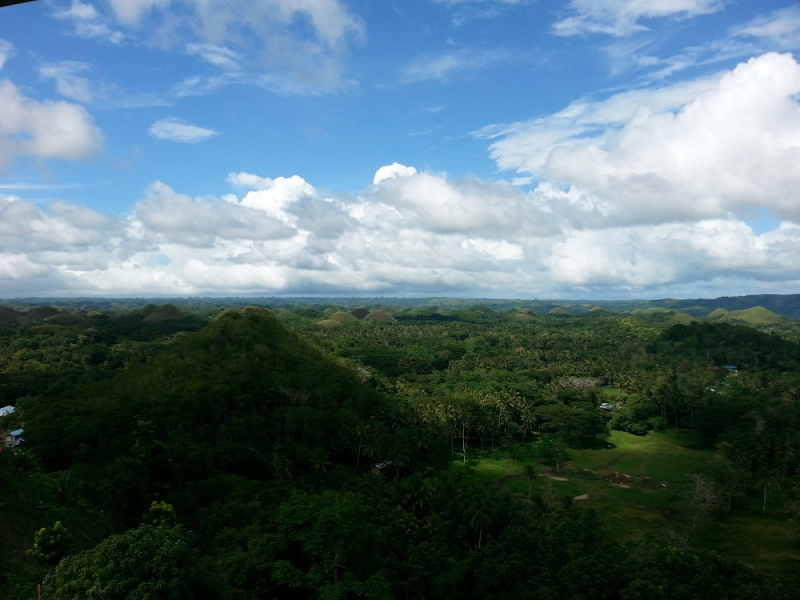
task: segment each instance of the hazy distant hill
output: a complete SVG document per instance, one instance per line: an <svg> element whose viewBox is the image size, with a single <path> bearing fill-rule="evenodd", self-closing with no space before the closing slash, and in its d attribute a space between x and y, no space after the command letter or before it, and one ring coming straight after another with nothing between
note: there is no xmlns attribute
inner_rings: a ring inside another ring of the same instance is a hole
<svg viewBox="0 0 800 600"><path fill-rule="evenodd" d="M157 308L156 315L148 321L171 319L180 320L182 314L212 314L224 308L237 306L258 305L273 307L299 307L324 319L343 320L333 317L336 313L349 311L360 320L371 312L389 307L395 312L416 308L429 309L425 315L438 311L468 310L477 306L500 312L525 310L542 314L561 308L574 315L587 314L601 308L613 313L629 313L637 309L663 308L695 317L715 316L714 311L722 309L729 312L746 310L757 307L791 318L800 318L800 294L765 294L708 299L604 300L452 298L330 297L248 297L206 298L202 297L149 299L145 298L116 299L112 298L46 298L4 300L0 316L0 326L40 321L58 312L102 310L105 315L126 316L141 321ZM159 307L155 307L156 303L169 302Z"/></svg>
<svg viewBox="0 0 800 600"><path fill-rule="evenodd" d="M724 297L713 299L688 299L684 300L670 299L651 301L647 304L651 306L662 306L697 316L705 316L720 308L729 311L738 311L747 310L758 306L777 314L792 318L800 318L800 293L791 295L753 295L733 297Z"/></svg>

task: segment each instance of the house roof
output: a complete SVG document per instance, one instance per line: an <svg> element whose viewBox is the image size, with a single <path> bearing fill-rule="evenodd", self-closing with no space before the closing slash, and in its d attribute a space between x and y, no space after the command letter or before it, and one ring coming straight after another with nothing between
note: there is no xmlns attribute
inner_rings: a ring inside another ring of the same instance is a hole
<svg viewBox="0 0 800 600"><path fill-rule="evenodd" d="M19 429L12 431L8 434L14 437L17 437L23 434L24 430L22 429Z"/></svg>
<svg viewBox="0 0 800 600"><path fill-rule="evenodd" d="M15 407L10 405L8 405L1 408L0 409L0 417L5 416L11 414L15 412Z"/></svg>

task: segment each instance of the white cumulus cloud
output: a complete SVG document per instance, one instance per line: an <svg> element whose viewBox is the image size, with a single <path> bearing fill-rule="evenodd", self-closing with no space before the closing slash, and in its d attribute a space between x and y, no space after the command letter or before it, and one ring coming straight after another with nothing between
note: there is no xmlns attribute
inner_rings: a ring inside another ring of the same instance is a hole
<svg viewBox="0 0 800 600"><path fill-rule="evenodd" d="M13 83L7 80L0 80L0 132L0 168L17 157L58 158L73 160L84 160L92 157L102 146L103 136L85 109L78 105L66 102L40 102L23 95Z"/></svg>
<svg viewBox="0 0 800 600"><path fill-rule="evenodd" d="M800 107L796 98L800 90L800 66L789 54L765 54L717 76L667 87L621 93L605 100L576 102L557 114L527 122L483 129L479 134L494 139L490 151L500 167L531 175L544 184L541 191L557 202L559 193L571 198L582 197L587 211L575 220L582 226L610 226L621 224L724 217L729 214L743 215L762 206L789 220L800 221L800 207L794 197L800 183Z"/></svg>
<svg viewBox="0 0 800 600"><path fill-rule="evenodd" d="M293 235L291 230L278 220L248 207L239 206L212 198L195 198L177 193L169 186L161 182L156 182L149 187L143 200L135 206L134 217L149 234L142 238L167 243L178 243L193 247L210 247L220 240L258 240L280 238Z"/></svg>
<svg viewBox="0 0 800 600"><path fill-rule="evenodd" d="M372 182L376 185L385 180L400 177L409 177L417 174L417 170L413 167L409 167L398 163L393 163L393 164L380 167L376 172Z"/></svg>
<svg viewBox="0 0 800 600"><path fill-rule="evenodd" d="M787 292L800 281L800 225L786 220L770 232L758 235L742 220L731 216L676 222L576 227L576 216L598 208L579 193L538 188L527 192L506 183L449 177L431 172L413 172L365 186L361 194L327 198L301 177L266 177L250 173L232 173L227 177L235 192L222 197L190 197L159 181L152 184L128 214L115 219L66 203L52 203L46 210L15 196L0 199L0 287L5 295L42 294L146 295L315 293L450 294L556 297L588 295L665 297L699 289L720 295L745 285L752 291Z"/></svg>

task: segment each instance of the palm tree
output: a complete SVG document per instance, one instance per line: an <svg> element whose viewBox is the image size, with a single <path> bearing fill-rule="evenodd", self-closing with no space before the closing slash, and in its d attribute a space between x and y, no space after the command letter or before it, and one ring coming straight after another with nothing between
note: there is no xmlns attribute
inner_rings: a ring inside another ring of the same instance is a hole
<svg viewBox="0 0 800 600"><path fill-rule="evenodd" d="M281 481L293 478L292 477L291 470L291 461L276 452L273 455L272 465L276 480Z"/></svg>
<svg viewBox="0 0 800 600"><path fill-rule="evenodd" d="M552 511L552 508L547 500L540 494L536 494L531 499L530 507L531 507L534 516L541 525L543 525L546 530L549 528L549 518Z"/></svg>
<svg viewBox="0 0 800 600"><path fill-rule="evenodd" d="M371 430L367 438L364 442L362 448L363 453L373 462L381 458L383 453L386 440L386 434L382 429L376 428Z"/></svg>
<svg viewBox="0 0 800 600"><path fill-rule="evenodd" d="M535 465L528 464L525 465L523 470L524 476L528 479L529 483L528 498L529 502L531 501L531 497L532 479L537 476L538 471Z"/></svg>
<svg viewBox="0 0 800 600"><path fill-rule="evenodd" d="M484 507L481 505L472 504L466 514L471 515L470 524L470 528L479 532L479 542L478 547L481 548L482 544L482 534L491 524L491 519L488 514L484 511Z"/></svg>
<svg viewBox="0 0 800 600"><path fill-rule="evenodd" d="M760 470L756 475L757 485L763 488L763 497L762 514L765 514L767 501L767 491L770 485L774 484L775 477L774 473L768 470Z"/></svg>
<svg viewBox="0 0 800 600"><path fill-rule="evenodd" d="M310 469L318 473L327 474L327 468L331 466L331 463L328 459L328 453L324 452L311 460L312 465Z"/></svg>
<svg viewBox="0 0 800 600"><path fill-rule="evenodd" d="M358 441L358 446L356 468L358 468L360 463L360 458L362 454L362 447L364 439L368 436L370 432L370 428L368 424L361 424L355 428L354 434Z"/></svg>
<svg viewBox="0 0 800 600"><path fill-rule="evenodd" d="M537 418L534 412L528 406L524 406L520 413L520 421L522 425L523 429L523 435L522 440L524 444L527 432L533 430L533 429L537 422Z"/></svg>
<svg viewBox="0 0 800 600"><path fill-rule="evenodd" d="M392 448L390 449L388 458L395 468L396 479L399 479L400 469L407 466L410 461L410 456L408 451L399 444L394 444Z"/></svg>

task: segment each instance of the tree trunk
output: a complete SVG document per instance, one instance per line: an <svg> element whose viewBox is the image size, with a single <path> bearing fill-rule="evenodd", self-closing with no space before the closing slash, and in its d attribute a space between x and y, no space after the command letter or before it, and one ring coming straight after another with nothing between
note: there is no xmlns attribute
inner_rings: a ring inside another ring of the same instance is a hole
<svg viewBox="0 0 800 600"><path fill-rule="evenodd" d="M466 445L465 428L465 424L466 423L462 422L462 454L463 462L466 462Z"/></svg>

